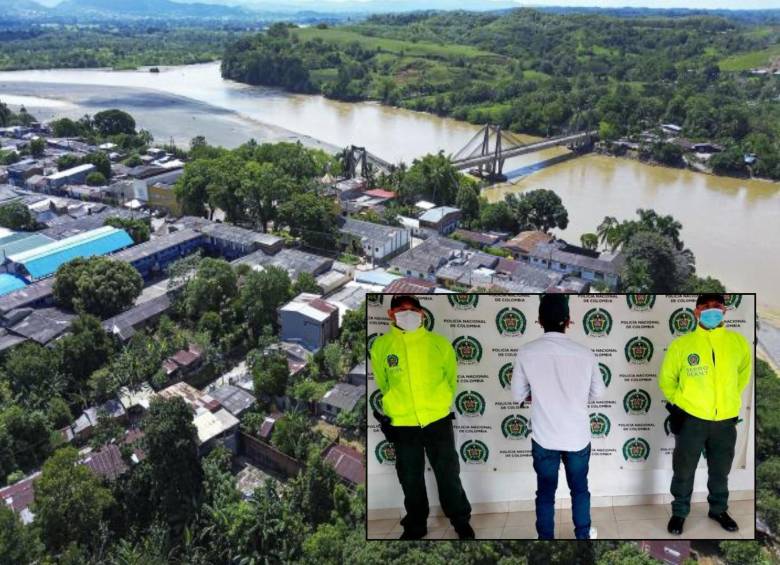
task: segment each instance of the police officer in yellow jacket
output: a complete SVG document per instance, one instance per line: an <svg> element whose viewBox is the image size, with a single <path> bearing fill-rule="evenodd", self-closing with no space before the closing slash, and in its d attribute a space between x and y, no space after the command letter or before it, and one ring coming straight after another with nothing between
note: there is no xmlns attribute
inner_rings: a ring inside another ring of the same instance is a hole
<svg viewBox="0 0 780 565"><path fill-rule="evenodd" d="M673 496L672 515L667 528L670 533L678 535L682 533L685 519L689 513L695 473L700 456L704 449L708 467L709 517L719 523L726 531L737 531L737 523L728 515L728 477L734 456L736 437L736 425L741 405L741 395L749 381L752 369L752 348L742 334L724 328L723 318L726 311L724 295L712 293L699 295L694 312L698 323L695 330L672 341L665 355L659 376L659 385L668 403L672 431L675 435L671 492Z"/></svg>
<svg viewBox="0 0 780 565"><path fill-rule="evenodd" d="M458 456L455 446L451 407L457 386L457 363L453 347L445 337L426 329L423 325L423 311L418 298L407 295L394 295L387 313L392 322L390 330L374 340L370 353L371 366L377 384L382 393L382 410L391 421L383 429L392 441L395 449L397 474L404 493L405 517L400 521L404 529L401 539L422 539L427 533L427 521L429 510L424 474L426 454L435 475L442 509L461 539L474 539L474 532L469 524L471 508L460 481Z"/></svg>

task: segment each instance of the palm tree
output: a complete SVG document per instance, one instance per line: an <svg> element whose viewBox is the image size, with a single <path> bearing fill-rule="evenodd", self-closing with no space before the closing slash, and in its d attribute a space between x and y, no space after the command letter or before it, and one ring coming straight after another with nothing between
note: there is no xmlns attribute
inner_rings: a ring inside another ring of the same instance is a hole
<svg viewBox="0 0 780 565"><path fill-rule="evenodd" d="M598 225L596 234L599 242L603 245L613 247L617 247L613 245L616 240L619 224L616 218L612 216L605 216L603 221Z"/></svg>

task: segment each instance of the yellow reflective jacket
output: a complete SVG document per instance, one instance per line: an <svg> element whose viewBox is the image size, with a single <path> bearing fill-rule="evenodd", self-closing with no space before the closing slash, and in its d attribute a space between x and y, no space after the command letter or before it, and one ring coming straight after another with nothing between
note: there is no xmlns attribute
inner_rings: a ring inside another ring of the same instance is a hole
<svg viewBox="0 0 780 565"><path fill-rule="evenodd" d="M741 405L741 393L749 382L752 369L752 349L747 340L740 334L721 326L712 330L707 330L697 325L695 330L672 341L665 355L659 376L659 385L666 399L690 414L699 418L712 421L729 419L738 416Z"/></svg>
<svg viewBox="0 0 780 565"><path fill-rule="evenodd" d="M383 395L382 402L383 412L390 417L394 426L425 426L448 415L454 398L457 382L457 364L454 350L450 342L443 336L422 327L412 331L404 331L392 324L388 332L376 338L371 348L370 355L372 370L377 384Z"/></svg>

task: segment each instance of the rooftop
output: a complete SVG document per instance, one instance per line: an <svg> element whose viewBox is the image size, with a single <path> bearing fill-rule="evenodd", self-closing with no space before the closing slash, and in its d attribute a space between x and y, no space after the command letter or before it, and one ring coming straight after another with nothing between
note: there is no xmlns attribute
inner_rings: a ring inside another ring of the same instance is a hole
<svg viewBox="0 0 780 565"><path fill-rule="evenodd" d="M343 218L340 231L346 233L353 235L359 238L365 238L373 242L383 244L394 237L400 232L405 230L397 227L383 225L351 218Z"/></svg>
<svg viewBox="0 0 780 565"><path fill-rule="evenodd" d="M254 231L226 223L208 222L193 228L211 237L223 239L245 245L249 245L256 244L260 246L271 247L279 245L283 242L282 238L269 234Z"/></svg>
<svg viewBox="0 0 780 565"><path fill-rule="evenodd" d="M528 230L519 233L518 235L506 242L503 246L512 249L516 249L523 253L528 253L539 243L546 243L553 239L553 236L538 230Z"/></svg>
<svg viewBox="0 0 780 565"><path fill-rule="evenodd" d="M443 220L447 215L461 212L461 210L457 208L446 206L442 206L429 209L419 216L418 220L430 223L435 224Z"/></svg>
<svg viewBox="0 0 780 565"><path fill-rule="evenodd" d="M156 254L164 250L189 241L200 239L203 235L190 229L185 229L162 236L155 237L146 242L134 246L124 250L114 255L115 258L131 263Z"/></svg>
<svg viewBox="0 0 780 565"><path fill-rule="evenodd" d="M51 275L63 264L74 258L108 254L133 244L132 240L125 230L107 226L47 244L9 256L9 260L15 263L23 265L32 278L39 278Z"/></svg>
<svg viewBox="0 0 780 565"><path fill-rule="evenodd" d="M340 382L335 384L329 391L327 391L320 401L345 411L349 411L353 410L359 399L365 395L365 387Z"/></svg>
<svg viewBox="0 0 780 565"><path fill-rule="evenodd" d="M68 178L72 176L82 174L96 169L95 165L88 163L86 163L48 175L46 178L50 180L59 180Z"/></svg>
<svg viewBox="0 0 780 565"><path fill-rule="evenodd" d="M41 308L39 309L31 310L23 319L9 328L13 333L35 341L40 344L44 345L58 337L68 330L75 315L69 313L57 308Z"/></svg>
<svg viewBox="0 0 780 565"><path fill-rule="evenodd" d="M215 397L232 415L238 416L250 408L255 402L255 396L240 388L230 384L226 384L210 392L211 396Z"/></svg>
<svg viewBox="0 0 780 565"><path fill-rule="evenodd" d="M408 270L414 273L433 273L448 260L456 255L467 247L465 243L437 236L432 236L425 240L417 246L406 251L390 260L389 263L404 273Z"/></svg>
<svg viewBox="0 0 780 565"><path fill-rule="evenodd" d="M25 287L28 284L22 279L9 273L0 273L0 296L5 295Z"/></svg>
<svg viewBox="0 0 780 565"><path fill-rule="evenodd" d="M40 247L54 241L54 240L40 233L22 232L17 232L0 238L0 256L5 257Z"/></svg>
<svg viewBox="0 0 780 565"><path fill-rule="evenodd" d="M365 476L366 472L362 455L355 449L345 445L337 444L329 448L325 455L324 460L333 467L337 474L348 481L353 484L363 484L365 481Z"/></svg>
<svg viewBox="0 0 780 565"><path fill-rule="evenodd" d="M617 259L617 256L609 255L609 259L604 259L587 254L575 252L579 248L566 244L565 242L557 241L558 242L544 243L537 244L529 254L530 256L538 258L575 266L594 271L617 274L620 269Z"/></svg>
<svg viewBox="0 0 780 565"><path fill-rule="evenodd" d="M169 309L171 305L171 300L168 294L164 294L147 301L136 305L125 311L117 315L102 322L104 330L117 335L124 340L129 339L135 332L136 327L158 316Z"/></svg>
<svg viewBox="0 0 780 565"><path fill-rule="evenodd" d="M181 397L192 409L194 414L193 422L197 429L199 441L202 444L237 426L240 421L221 406L220 402L210 395L198 390L185 382L178 382L157 393L164 398Z"/></svg>
<svg viewBox="0 0 780 565"><path fill-rule="evenodd" d="M412 277L403 277L395 280L385 287L384 292L392 294L422 294L433 293L436 287L436 284L425 280Z"/></svg>
<svg viewBox="0 0 780 565"><path fill-rule="evenodd" d="M332 313L338 310L336 306L322 299L316 295L308 293L301 293L286 304L280 307L280 312L297 312L312 319L322 322L328 319Z"/></svg>
<svg viewBox="0 0 780 565"><path fill-rule="evenodd" d="M247 264L259 271L265 267L276 266L286 270L293 281L303 272L307 272L316 276L328 270L333 263L333 259L294 249L286 248L271 256L260 249L232 262L236 264Z"/></svg>
<svg viewBox="0 0 780 565"><path fill-rule="evenodd" d="M44 300L52 295L52 289L54 282L54 278L50 278L34 282L23 288L11 292L0 297L0 315L4 315L13 310L27 306L40 300Z"/></svg>

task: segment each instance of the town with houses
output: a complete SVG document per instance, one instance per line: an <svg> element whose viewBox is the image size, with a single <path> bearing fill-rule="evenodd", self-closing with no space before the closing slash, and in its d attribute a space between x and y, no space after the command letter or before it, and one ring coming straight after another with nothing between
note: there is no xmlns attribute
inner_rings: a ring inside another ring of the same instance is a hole
<svg viewBox="0 0 780 565"><path fill-rule="evenodd" d="M328 193L340 205L340 244L360 259L349 263L291 246L281 237L236 226L221 220L182 215L173 185L183 173L185 162L162 148L150 147L133 168L120 163L124 157L113 143L91 146L79 140L53 137L46 124L0 128L2 151L20 151L37 139L45 142L43 154L0 167L0 207L19 202L29 210L40 230L14 231L4 228L0 234L0 355L29 341L49 348L69 333L75 314L59 307L54 298L54 275L63 264L78 258L105 256L130 264L142 276L144 288L131 307L101 322L104 330L121 345L152 326L171 309L178 286L167 272L171 264L198 253L257 271L278 266L295 280L304 272L315 279L318 292L302 292L278 308L278 343L272 346L286 354L290 376L304 370L314 354L339 338L344 316L362 307L366 293L507 292L585 292L616 289L623 264L622 254L596 251L568 243L540 230L511 233L472 231L461 228L461 210L418 200L413 215L399 217L401 226L390 226L357 219L350 215L369 209L379 213L397 194L382 188L369 189L364 178L332 179ZM113 399L86 408L58 432L62 442L78 447L82 464L110 481L144 458L143 451L132 444L143 433L137 425L154 397L181 397L191 409L201 457L221 443L237 458L235 480L247 498L264 479L285 480L300 471L302 462L276 448L272 441L276 421L292 408L303 409L313 428L329 430L330 440L321 455L350 489L365 482L365 445L338 427L339 413L365 410L366 364L358 362L317 400L304 403L284 395L269 399L274 408L250 434L240 423L257 401L253 379L245 360L205 383L200 375L205 353L193 342L162 361L164 384L147 382L121 388ZM34 521L32 507L37 470L0 490L0 498L27 523ZM58 171L57 162L64 154L79 158L102 151L111 162L111 182L99 187L85 182L96 166L87 163ZM136 244L125 229L106 224L110 218L141 220L150 225L150 240ZM104 418L109 418L124 428L124 438L95 447L90 440ZM484 250L502 249L501 255Z"/></svg>

